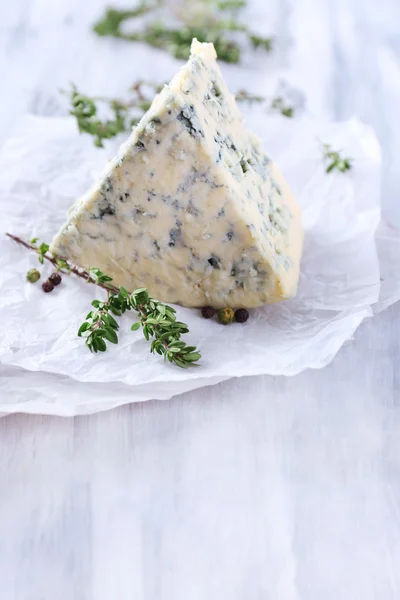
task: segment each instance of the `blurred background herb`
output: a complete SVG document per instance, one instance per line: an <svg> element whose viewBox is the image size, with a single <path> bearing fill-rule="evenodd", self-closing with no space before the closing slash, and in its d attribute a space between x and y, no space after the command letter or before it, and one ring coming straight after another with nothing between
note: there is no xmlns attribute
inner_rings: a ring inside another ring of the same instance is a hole
<svg viewBox="0 0 400 600"><path fill-rule="evenodd" d="M74 84L69 92L63 92L68 96L70 103L70 114L76 118L79 132L93 135L95 146L102 147L104 140L112 138L122 132L129 131L140 119L143 114L149 109L154 95L160 91L163 85L139 80L132 86L128 100L124 101L101 96L95 97L90 97L79 92ZM111 118L100 119L101 107L105 107Z"/></svg>
<svg viewBox="0 0 400 600"><path fill-rule="evenodd" d="M252 32L240 18L240 13L246 6L246 0L178 0L172 3L165 0L143 0L138 6L130 10L121 10L109 7L104 14L92 27L99 36L110 36L126 40L143 42L155 47L165 49L174 57L180 59L188 59L190 52L190 45L194 37L203 42L212 42L220 60L230 63L240 62L243 41L247 40L254 49L261 49L270 52L274 43L272 37L262 37ZM128 31L128 22L139 17L146 17L150 12L153 18L142 23L133 31Z"/></svg>
<svg viewBox="0 0 400 600"><path fill-rule="evenodd" d="M330 173L334 170L337 170L343 173L351 169L352 165L353 159L349 157L341 157L341 150L337 151L332 148L331 144L325 143L323 145L323 154L324 160L328 163L326 167L326 173Z"/></svg>
<svg viewBox="0 0 400 600"><path fill-rule="evenodd" d="M237 102L245 102L249 104L266 104L267 108L270 112L277 112L288 118L293 118L295 111L294 106L289 105L288 101L285 101L282 96L278 95L271 100L266 97L252 94L248 92L244 89L240 89L235 97Z"/></svg>
<svg viewBox="0 0 400 600"><path fill-rule="evenodd" d="M272 102L271 103L271 110L277 112L281 113L282 115L286 117L291 118L294 116L294 110L293 106L291 106L287 105L282 97L278 96L279 97L274 98Z"/></svg>

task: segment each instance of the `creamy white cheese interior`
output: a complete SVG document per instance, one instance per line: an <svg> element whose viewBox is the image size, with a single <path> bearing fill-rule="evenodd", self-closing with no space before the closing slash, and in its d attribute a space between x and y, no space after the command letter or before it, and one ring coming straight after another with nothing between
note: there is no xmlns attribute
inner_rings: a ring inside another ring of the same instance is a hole
<svg viewBox="0 0 400 600"><path fill-rule="evenodd" d="M190 60L154 100L151 106L100 180L70 210L67 222L53 240L50 250L84 268L97 267L112 277L115 285L123 285L129 290L139 287L147 287L151 295L162 301L190 306L239 307L254 307L291 297L296 293L302 245L302 233L300 212L285 181L254 135L246 130L234 99L224 83L212 44L203 44L193 39Z"/></svg>

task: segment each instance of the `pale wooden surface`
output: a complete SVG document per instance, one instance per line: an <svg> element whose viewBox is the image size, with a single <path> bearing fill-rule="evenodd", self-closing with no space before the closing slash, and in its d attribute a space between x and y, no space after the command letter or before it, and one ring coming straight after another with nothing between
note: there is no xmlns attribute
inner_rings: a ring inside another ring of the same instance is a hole
<svg viewBox="0 0 400 600"><path fill-rule="evenodd" d="M400 396L399 354L400 308L396 305L363 326L328 368L289 379L256 378L235 380L166 401L131 406L95 416L74 419L16 416L0 419L0 598L6 600L188 600L268 600L397 600L400 596ZM400 225L400 133L398 111L400 104L400 4L395 0L277 0L253 2L253 20L281 33L281 44L275 60L277 68L290 69L306 88L309 110L322 117L345 118L355 113L375 126L384 149L384 206L386 215ZM128 47L128 58L116 63L114 42L90 37L87 26L100 11L100 2L18 0L3 5L0 33L1 104L0 143L11 132L20 115L28 110L45 115L60 111L57 90L72 78L90 91L122 92L130 82L150 68L144 51ZM161 65L169 75L175 65L160 55ZM29 376L22 380L29 395Z"/></svg>

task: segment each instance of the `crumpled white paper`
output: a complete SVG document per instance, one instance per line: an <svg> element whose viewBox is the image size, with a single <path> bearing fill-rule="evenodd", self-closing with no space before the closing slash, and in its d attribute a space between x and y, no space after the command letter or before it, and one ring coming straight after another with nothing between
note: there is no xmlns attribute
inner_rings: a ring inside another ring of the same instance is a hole
<svg viewBox="0 0 400 600"><path fill-rule="evenodd" d="M247 118L249 126L263 138L265 146L282 170L302 208L305 233L305 242L298 296L291 301L253 311L247 324L226 326L202 318L199 311L178 307L178 318L188 323L190 330L186 341L199 346L203 356L200 367L182 370L149 353L149 346L140 332L130 332L133 314L125 315L121 320L120 343L103 354L92 355L76 333L93 298L104 295L101 290L74 277L64 277L62 284L46 296L39 287L25 282L26 271L37 264L37 257L4 236L0 240L0 363L33 371L42 371L93 384L92 393L86 388L80 395L29 399L23 406L31 412L49 412L56 414L88 413L131 401L169 398L178 393L238 376L261 374L294 375L308 368L320 368L329 363L345 341L349 339L362 321L373 314L373 307L381 310L400 298L400 282L393 277L399 264L400 244L396 234L379 233L380 264L374 237L380 220L380 148L372 130L355 120L338 124L321 124L308 120L296 120L264 116L262 120L251 114ZM89 137L78 136L73 118L42 118L28 116L0 153L0 201L2 209L2 229L28 239L38 235L42 241L50 241L74 199L87 189L116 148L95 149ZM355 159L351 172L326 174L322 158L321 141L330 143ZM122 389L121 396L96 395L96 389L113 382ZM0 396L0 412L12 411L13 398ZM381 271L386 273L381 283Z"/></svg>

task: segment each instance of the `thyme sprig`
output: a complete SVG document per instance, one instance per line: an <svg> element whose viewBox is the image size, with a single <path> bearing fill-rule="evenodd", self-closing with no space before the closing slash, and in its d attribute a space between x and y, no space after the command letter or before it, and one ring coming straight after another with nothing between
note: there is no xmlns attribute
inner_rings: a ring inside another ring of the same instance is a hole
<svg viewBox="0 0 400 600"><path fill-rule="evenodd" d="M163 0L152 2L148 0L143 0L135 10L121 10L114 8L108 8L102 18L94 24L93 29L99 36L110 36L131 41L139 41L166 50L176 58L185 60L189 56L192 39L196 37L201 42L213 42L220 60L230 63L239 63L241 55L241 47L239 42L231 36L231 32L242 32L247 38L254 49L261 48L268 52L272 50L273 42L272 38L259 36L250 31L248 27L238 20L238 12L246 6L245 0L212 0L201 6L202 10L197 12L190 10L197 7L195 2L185 2L183 10L174 10L173 14L180 22L180 26L175 28L168 27L159 17L144 25L140 31L130 32L124 31L123 25L125 21L153 12L161 8L168 8L168 3Z"/></svg>
<svg viewBox="0 0 400 600"><path fill-rule="evenodd" d="M113 119L108 119L104 121L100 120L97 115L98 110L94 99L92 99L79 93L74 85L70 94L71 107L70 114L76 117L79 131L81 133L87 133L94 136L94 144L99 147L103 147L103 140L111 138L126 130L127 126L126 121L126 109L115 100L109 102L110 108L114 115Z"/></svg>
<svg viewBox="0 0 400 600"><path fill-rule="evenodd" d="M282 97L278 96L279 97L274 98L271 103L271 110L279 112L284 116L290 118L294 117L294 107L292 106L287 105Z"/></svg>
<svg viewBox="0 0 400 600"><path fill-rule="evenodd" d="M197 364L202 356L195 346L190 346L181 340L182 335L189 332L188 325L176 320L175 309L152 298L145 288L140 288L130 293L123 287L116 287L112 282L112 278L97 268L92 268L87 271L76 266L61 258L49 253L49 245L44 243L39 246L35 245L39 238L33 238L29 243L14 234L7 233L6 235L22 246L35 252L43 265L45 259L55 266L60 271L68 275L72 273L92 284L96 285L107 291L107 300L103 301L97 299L92 302L93 309L87 315L78 332L78 337L84 337L87 347L94 353L106 351L107 347L106 341L117 344L119 325L114 316L120 316L127 311L135 310L140 320L132 325L131 330L137 330L141 327L146 340L151 341L150 352L164 356L165 360L184 368Z"/></svg>
<svg viewBox="0 0 400 600"><path fill-rule="evenodd" d="M130 98L126 101L104 97L90 97L80 92L73 83L70 92L62 92L68 95L70 102L70 108L69 113L76 118L79 132L89 134L94 137L94 144L98 147L103 147L103 141L114 137L120 133L127 131L137 124L142 114L148 110L151 104L152 97L147 96L147 89L154 95L163 87L155 83L138 80L130 91ZM99 104L104 104L112 115L112 119L99 119Z"/></svg>
<svg viewBox="0 0 400 600"><path fill-rule="evenodd" d="M324 161L328 163L326 167L326 173L329 173L336 169L337 170L343 173L352 168L353 159L349 157L341 157L341 150L337 151L333 149L331 144L325 143L323 145L323 155Z"/></svg>
<svg viewBox="0 0 400 600"><path fill-rule="evenodd" d="M264 49L265 51L270 52L273 48L273 39L271 38L267 38L253 34L249 34L249 38L252 44L255 49L260 48Z"/></svg>
<svg viewBox="0 0 400 600"><path fill-rule="evenodd" d="M268 97L253 94L244 89L240 89L235 96L237 102L245 102L251 105L254 104L266 104L268 110L272 112L278 112L284 116L290 118L294 117L295 110L294 107L286 103L282 96L277 96L271 99L266 98Z"/></svg>
<svg viewBox="0 0 400 600"><path fill-rule="evenodd" d="M92 352L106 351L106 340L115 344L119 342L117 333L119 325L112 315L119 316L130 309L136 311L139 316L139 320L130 327L134 331L142 328L143 334L148 342L152 337L150 352L165 356L164 359L183 368L196 364L201 357L195 346L189 346L181 340L181 335L189 331L187 325L176 320L175 309L167 305L161 303L149 296L147 289L139 288L130 294L125 288L120 287L118 292L110 293L107 301L93 300L92 305L95 310L89 312L78 331L78 336L85 337L85 343Z"/></svg>
<svg viewBox="0 0 400 600"><path fill-rule="evenodd" d="M141 117L150 107L154 94L159 92L163 88L158 83L139 80L131 87L129 99L125 101L101 96L97 97L91 97L80 92L73 83L70 92L62 92L68 95L70 103L69 113L76 118L79 132L89 134L94 137L94 144L98 147L103 147L104 140L112 138L121 133L129 130L138 123ZM109 119L99 119L100 105L104 105L113 116Z"/></svg>
<svg viewBox="0 0 400 600"><path fill-rule="evenodd" d="M235 98L237 102L245 102L251 104L260 104L265 102L266 100L265 96L262 96L253 94L242 88L235 94Z"/></svg>
<svg viewBox="0 0 400 600"><path fill-rule="evenodd" d="M138 17L146 14L154 10L161 5L161 2L150 2L147 0L143 0L135 9L127 10L123 10L111 8L107 8L103 18L98 21L93 27L94 31L100 36L105 36L124 37L121 32L121 25L125 20Z"/></svg>

